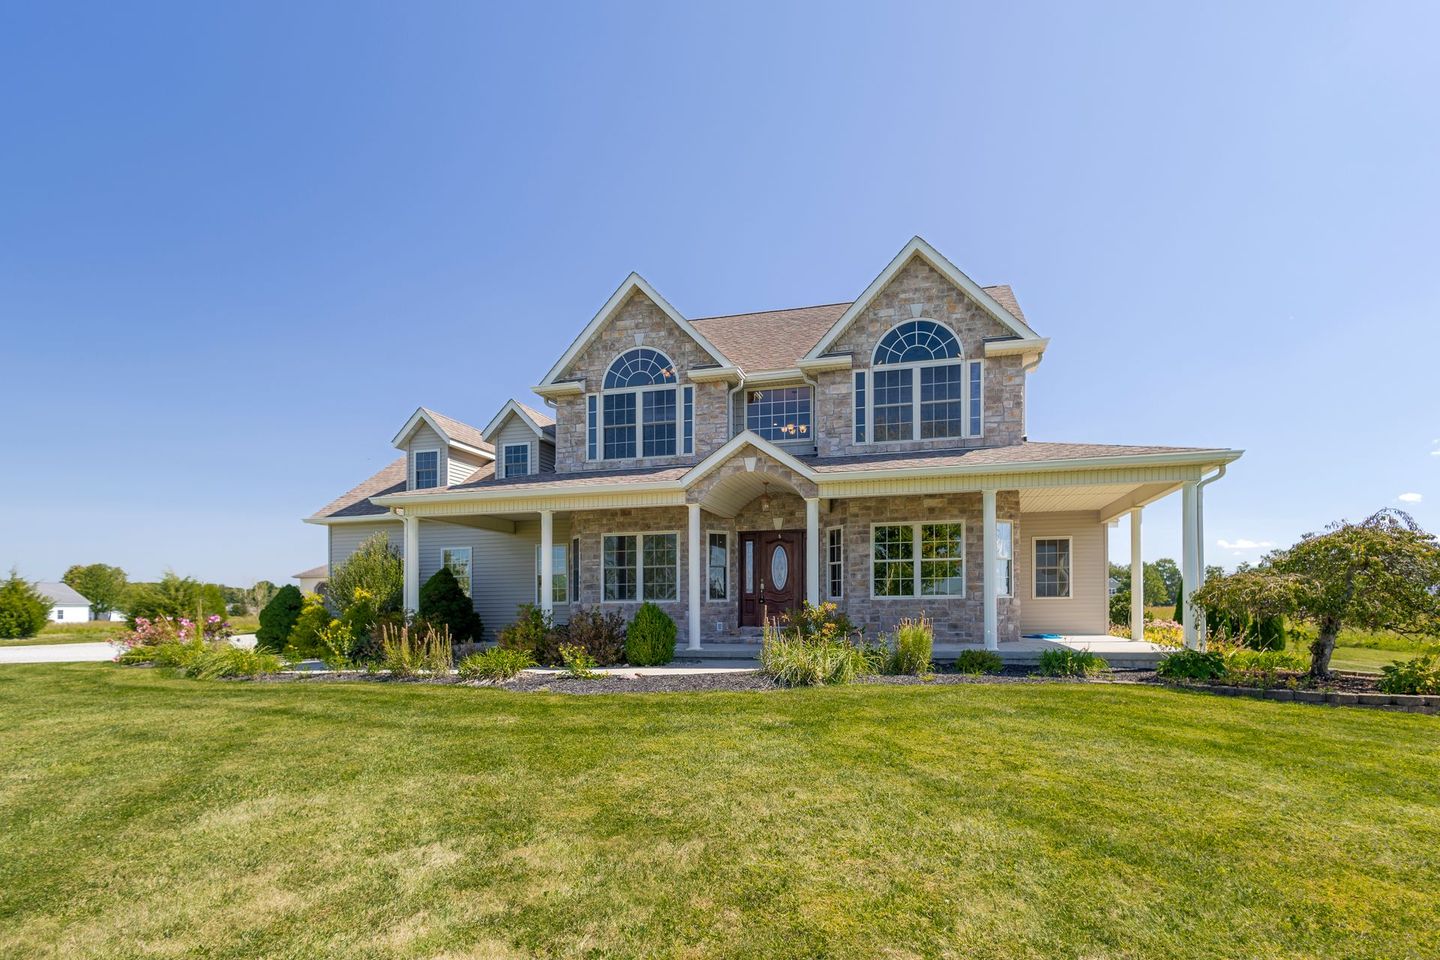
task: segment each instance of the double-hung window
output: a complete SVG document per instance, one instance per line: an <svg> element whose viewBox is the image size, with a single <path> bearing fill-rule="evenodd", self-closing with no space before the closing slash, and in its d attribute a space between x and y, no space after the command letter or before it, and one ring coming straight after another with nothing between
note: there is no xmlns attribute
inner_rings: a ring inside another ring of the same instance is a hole
<svg viewBox="0 0 1440 960"><path fill-rule="evenodd" d="M426 489L438 487L438 451L419 451L414 454L414 489Z"/></svg>
<svg viewBox="0 0 1440 960"><path fill-rule="evenodd" d="M981 383L983 372L981 360L965 362L958 338L945 326L930 319L918 319L898 324L882 338L874 353L870 389L870 422L873 441L884 442L971 437L981 435ZM856 441L865 442L865 384L859 373L856 377Z"/></svg>
<svg viewBox="0 0 1440 960"><path fill-rule="evenodd" d="M552 602L558 604L567 603L569 598L568 553L566 544L552 544ZM535 544L535 603L540 603L542 598L541 585L541 545Z"/></svg>
<svg viewBox="0 0 1440 960"><path fill-rule="evenodd" d="M671 601L678 599L679 569L678 534L674 533L606 534L602 540L602 598L604 602Z"/></svg>
<svg viewBox="0 0 1440 960"><path fill-rule="evenodd" d="M766 440L778 442L811 440L812 394L810 387L783 387L775 389L760 389L749 391L746 400L746 427Z"/></svg>
<svg viewBox="0 0 1440 960"><path fill-rule="evenodd" d="M1072 542L1069 537L1057 538L1038 538L1034 540L1034 597L1038 599L1070 598L1071 594L1071 550Z"/></svg>
<svg viewBox="0 0 1440 960"><path fill-rule="evenodd" d="M686 387L682 404L677 394L675 366L664 354L649 348L636 348L623 354L613 362L605 375L599 400L598 425L595 398L587 398L587 454L594 460L597 453L605 460L675 456L683 438L686 453L693 449L693 388Z"/></svg>
<svg viewBox="0 0 1440 960"><path fill-rule="evenodd" d="M828 594L831 599L841 599L844 594L844 554L843 527L832 527L827 530L826 559Z"/></svg>
<svg viewBox="0 0 1440 960"><path fill-rule="evenodd" d="M504 448L504 477L508 478L528 475L530 471L529 457L530 449L530 443L519 443L515 444L506 444Z"/></svg>
<svg viewBox="0 0 1440 960"><path fill-rule="evenodd" d="M467 547L447 548L442 551L442 566L450 571L467 597L472 596L471 548Z"/></svg>
<svg viewBox="0 0 1440 960"><path fill-rule="evenodd" d="M729 534L722 532L710 532L707 536L707 598L713 601L723 601L729 598Z"/></svg>
<svg viewBox="0 0 1440 960"><path fill-rule="evenodd" d="M959 597L965 594L964 523L958 522L878 524L872 528L872 596L879 597Z"/></svg>

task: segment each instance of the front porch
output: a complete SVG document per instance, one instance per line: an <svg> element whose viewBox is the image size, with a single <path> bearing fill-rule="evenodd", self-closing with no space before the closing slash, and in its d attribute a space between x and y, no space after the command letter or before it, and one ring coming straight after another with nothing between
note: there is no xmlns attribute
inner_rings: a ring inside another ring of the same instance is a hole
<svg viewBox="0 0 1440 960"><path fill-rule="evenodd" d="M1025 638L999 643L994 650L1006 665L1029 666L1036 664L1044 651L1052 649L1088 650L1105 659L1113 670L1151 670L1170 649L1151 643L1104 635L1073 635L1047 639ZM760 640L750 637L729 637L705 641L697 650L677 643L676 662L692 661L702 663L721 661L740 662L758 660L761 650ZM985 650L984 643L948 643L936 642L932 659L941 664L952 663L963 650Z"/></svg>

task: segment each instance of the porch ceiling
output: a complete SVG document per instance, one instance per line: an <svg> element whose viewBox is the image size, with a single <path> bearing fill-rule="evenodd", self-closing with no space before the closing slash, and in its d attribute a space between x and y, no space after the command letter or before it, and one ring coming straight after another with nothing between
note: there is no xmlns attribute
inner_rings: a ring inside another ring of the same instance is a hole
<svg viewBox="0 0 1440 960"><path fill-rule="evenodd" d="M1102 484L1082 486L1025 488L1020 490L1020 508L1022 513L1074 512L1099 512L1101 521L1112 519L1133 506L1142 506L1179 489L1180 483L1130 483L1126 484Z"/></svg>

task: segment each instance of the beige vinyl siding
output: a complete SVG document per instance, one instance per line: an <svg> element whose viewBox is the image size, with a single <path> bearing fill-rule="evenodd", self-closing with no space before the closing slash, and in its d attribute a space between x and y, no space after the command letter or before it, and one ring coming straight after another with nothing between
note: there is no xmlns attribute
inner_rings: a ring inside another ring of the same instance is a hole
<svg viewBox="0 0 1440 960"><path fill-rule="evenodd" d="M413 433L406 447L407 457L407 489L415 489L415 454L422 451L436 451L439 455L437 464L438 470L437 477L442 484L446 482L448 475L448 455L447 443L426 423L421 423Z"/></svg>
<svg viewBox="0 0 1440 960"><path fill-rule="evenodd" d="M446 451L448 466L446 472L442 476L448 477L448 484L453 486L463 483L481 467L490 462L486 458L460 450L452 448Z"/></svg>
<svg viewBox="0 0 1440 960"><path fill-rule="evenodd" d="M1106 528L1092 512L1078 513L1027 513L1020 517L1015 545L1016 580L1021 612L1021 634L1044 633L1103 635L1108 631ZM1071 538L1071 597L1035 599L1033 571L1034 540L1054 537Z"/></svg>
<svg viewBox="0 0 1440 960"><path fill-rule="evenodd" d="M398 521L332 524L328 526L329 536L329 557L328 562L332 571L356 552L362 543L377 532L387 533L392 548L403 555L403 524Z"/></svg>
<svg viewBox="0 0 1440 960"><path fill-rule="evenodd" d="M518 604L535 601L536 548L540 540L540 524L538 517L518 523L514 535L424 519L420 523L420 579L421 585L440 569L444 549L467 547L471 548L472 596L475 609L482 619L486 640L494 640L497 631L515 621ZM569 520L556 516L554 527L554 543L569 545ZM554 616L557 622L567 621L567 606L556 604ZM557 575L568 576L568 571L556 570Z"/></svg>
<svg viewBox="0 0 1440 960"><path fill-rule="evenodd" d="M538 457L537 449L538 441L535 433L526 423L517 416L513 414L506 418L506 422L499 431L494 440L497 463L503 471L505 448L510 445L525 445L529 448L528 460L530 473L536 472Z"/></svg>

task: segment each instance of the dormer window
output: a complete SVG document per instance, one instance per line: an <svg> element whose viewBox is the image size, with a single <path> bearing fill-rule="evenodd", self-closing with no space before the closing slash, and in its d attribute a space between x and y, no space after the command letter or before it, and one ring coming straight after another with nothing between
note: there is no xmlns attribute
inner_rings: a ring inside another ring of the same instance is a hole
<svg viewBox="0 0 1440 960"><path fill-rule="evenodd" d="M530 443L517 443L515 444L506 444L504 448L503 475L507 479L513 477L524 476L530 473L529 455L530 451Z"/></svg>
<svg viewBox="0 0 1440 960"><path fill-rule="evenodd" d="M899 324L888 332L877 345L873 359L870 418L873 440L878 442L923 440L977 436L981 433L981 395L982 369L980 361L965 361L959 340L949 328L933 320L919 319Z"/></svg>
<svg viewBox="0 0 1440 960"><path fill-rule="evenodd" d="M419 451L414 454L414 489L423 489L434 488L438 486L438 451Z"/></svg>
<svg viewBox="0 0 1440 960"><path fill-rule="evenodd" d="M677 453L677 438L681 433L674 364L663 353L649 348L635 348L616 358L605 375L600 400L600 454L604 460L673 456ZM586 426L592 437L595 431L595 410L592 404L587 407L591 423ZM591 456L596 452L591 444Z"/></svg>

